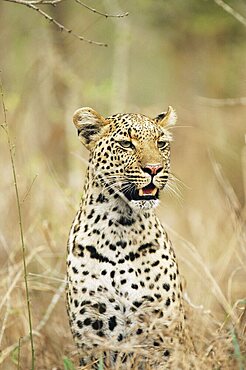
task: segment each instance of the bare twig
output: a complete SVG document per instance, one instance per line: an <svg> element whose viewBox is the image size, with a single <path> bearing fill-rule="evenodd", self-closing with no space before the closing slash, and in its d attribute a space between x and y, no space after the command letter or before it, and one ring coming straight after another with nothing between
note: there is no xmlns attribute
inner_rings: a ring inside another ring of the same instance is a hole
<svg viewBox="0 0 246 370"><path fill-rule="evenodd" d="M63 31L82 41L99 46L109 46L105 43L103 43L91 40L84 37L78 34L73 32L72 29L70 29L66 27L51 16L46 12L37 6L36 5L40 3L38 3L30 1L22 0L5 0L3 1L15 3L21 5L23 5L38 12L40 15L53 24L62 32ZM53 2L49 2L50 5Z"/></svg>
<svg viewBox="0 0 246 370"><path fill-rule="evenodd" d="M215 3L222 8L229 14L231 15L242 24L246 27L246 18L244 18L241 14L236 11L230 6L222 0L214 0Z"/></svg>
<svg viewBox="0 0 246 370"><path fill-rule="evenodd" d="M112 14L104 13L99 11L94 8L89 7L88 5L84 3L79 0L75 0L75 2L79 4L92 12L96 14L102 15L103 16L107 18L122 18L128 16L129 14L128 12L117 14Z"/></svg>
<svg viewBox="0 0 246 370"><path fill-rule="evenodd" d="M33 4L37 4L35 5L40 4L38 5L46 4L44 5L48 4L54 6L55 6L60 3L64 1L65 0L23 0L23 1Z"/></svg>
<svg viewBox="0 0 246 370"><path fill-rule="evenodd" d="M25 287L26 299L28 315L29 331L31 350L31 356L32 370L34 370L35 362L35 355L33 338L32 329L32 323L31 310L29 290L28 286L27 277L26 251L26 248L24 238L24 233L23 228L21 207L20 202L19 191L16 172L13 149L14 147L11 140L7 120L7 111L4 100L4 95L2 81L0 77L0 89L1 95L2 105L4 116L4 124L2 126L6 134L10 156L11 165L15 191L17 208L19 223L19 228L21 243L22 251L22 255L24 275Z"/></svg>
<svg viewBox="0 0 246 370"><path fill-rule="evenodd" d="M5 0L3 1L11 2L27 6L31 4L32 5L51 5L55 6L60 3L64 1L65 0Z"/></svg>

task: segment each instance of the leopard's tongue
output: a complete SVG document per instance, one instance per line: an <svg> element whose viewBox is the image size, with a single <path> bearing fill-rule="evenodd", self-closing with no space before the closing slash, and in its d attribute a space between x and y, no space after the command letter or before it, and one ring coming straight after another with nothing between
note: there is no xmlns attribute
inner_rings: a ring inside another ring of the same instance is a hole
<svg viewBox="0 0 246 370"><path fill-rule="evenodd" d="M154 186L147 186L147 187L140 189L139 190L139 196L141 196L150 195L155 196L155 195L157 192L157 188Z"/></svg>

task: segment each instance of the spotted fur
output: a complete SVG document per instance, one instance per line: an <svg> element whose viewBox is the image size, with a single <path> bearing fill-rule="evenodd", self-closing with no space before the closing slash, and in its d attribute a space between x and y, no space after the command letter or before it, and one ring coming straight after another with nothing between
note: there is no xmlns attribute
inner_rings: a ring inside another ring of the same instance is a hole
<svg viewBox="0 0 246 370"><path fill-rule="evenodd" d="M107 342L114 347L130 340L133 348L140 345L151 349L163 351L163 357L169 357L172 340L166 342L165 333L168 329L179 330L183 319L181 283L175 254L167 235L153 209L158 203L159 191L164 188L168 180L170 165L170 144L172 137L167 127L177 119L173 110L170 106L168 111L152 119L141 114L117 114L105 119L90 108L82 108L75 112L74 121L80 139L90 151L89 166L87 172L83 199L72 225L68 242L67 269L67 307L72 333L82 355L83 365L93 359L93 349Z"/></svg>

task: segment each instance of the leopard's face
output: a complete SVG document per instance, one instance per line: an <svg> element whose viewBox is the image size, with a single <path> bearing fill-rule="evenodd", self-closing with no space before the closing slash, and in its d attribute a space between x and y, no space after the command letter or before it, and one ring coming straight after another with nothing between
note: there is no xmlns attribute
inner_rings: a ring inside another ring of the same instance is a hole
<svg viewBox="0 0 246 370"><path fill-rule="evenodd" d="M100 121L93 111L94 124L88 126L88 117L84 118L84 111L79 110L75 115L79 113L79 117L80 127L77 126L83 142L91 151L91 155L90 166L93 172L94 179L99 182L104 189L112 193L117 193L131 205L138 208L150 208L158 205L159 194L160 190L164 188L167 182L170 168L170 142L172 137L165 125L159 124L167 117L167 113L160 114L157 118L153 119L140 114L118 114L105 119L100 116ZM85 119L85 123L80 123Z"/></svg>

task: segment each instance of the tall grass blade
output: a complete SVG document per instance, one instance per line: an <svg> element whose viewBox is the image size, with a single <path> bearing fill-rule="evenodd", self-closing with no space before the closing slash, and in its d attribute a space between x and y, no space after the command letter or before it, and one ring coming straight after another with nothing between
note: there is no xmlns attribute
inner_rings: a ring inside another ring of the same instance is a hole
<svg viewBox="0 0 246 370"><path fill-rule="evenodd" d="M232 336L232 341L234 349L234 353L238 363L238 369L240 370L244 370L243 358L241 352L237 336L234 327L231 332Z"/></svg>
<svg viewBox="0 0 246 370"><path fill-rule="evenodd" d="M22 254L23 265L24 275L25 288L28 316L29 330L31 350L31 369L34 370L35 362L35 356L33 336L32 327L32 323L30 302L30 298L27 279L26 253L26 248L24 238L24 233L23 228L21 207L19 193L14 157L14 146L11 140L10 135L9 129L7 121L7 112L4 100L4 94L2 81L0 77L0 89L4 118L4 122L1 126L6 133L8 145L10 156L12 172L14 183L15 192L17 208L19 224L19 229L21 242Z"/></svg>
<svg viewBox="0 0 246 370"><path fill-rule="evenodd" d="M67 357L63 357L63 360L64 370L76 370L71 360Z"/></svg>
<svg viewBox="0 0 246 370"><path fill-rule="evenodd" d="M99 360L98 366L98 370L104 370L104 367L102 355Z"/></svg>

